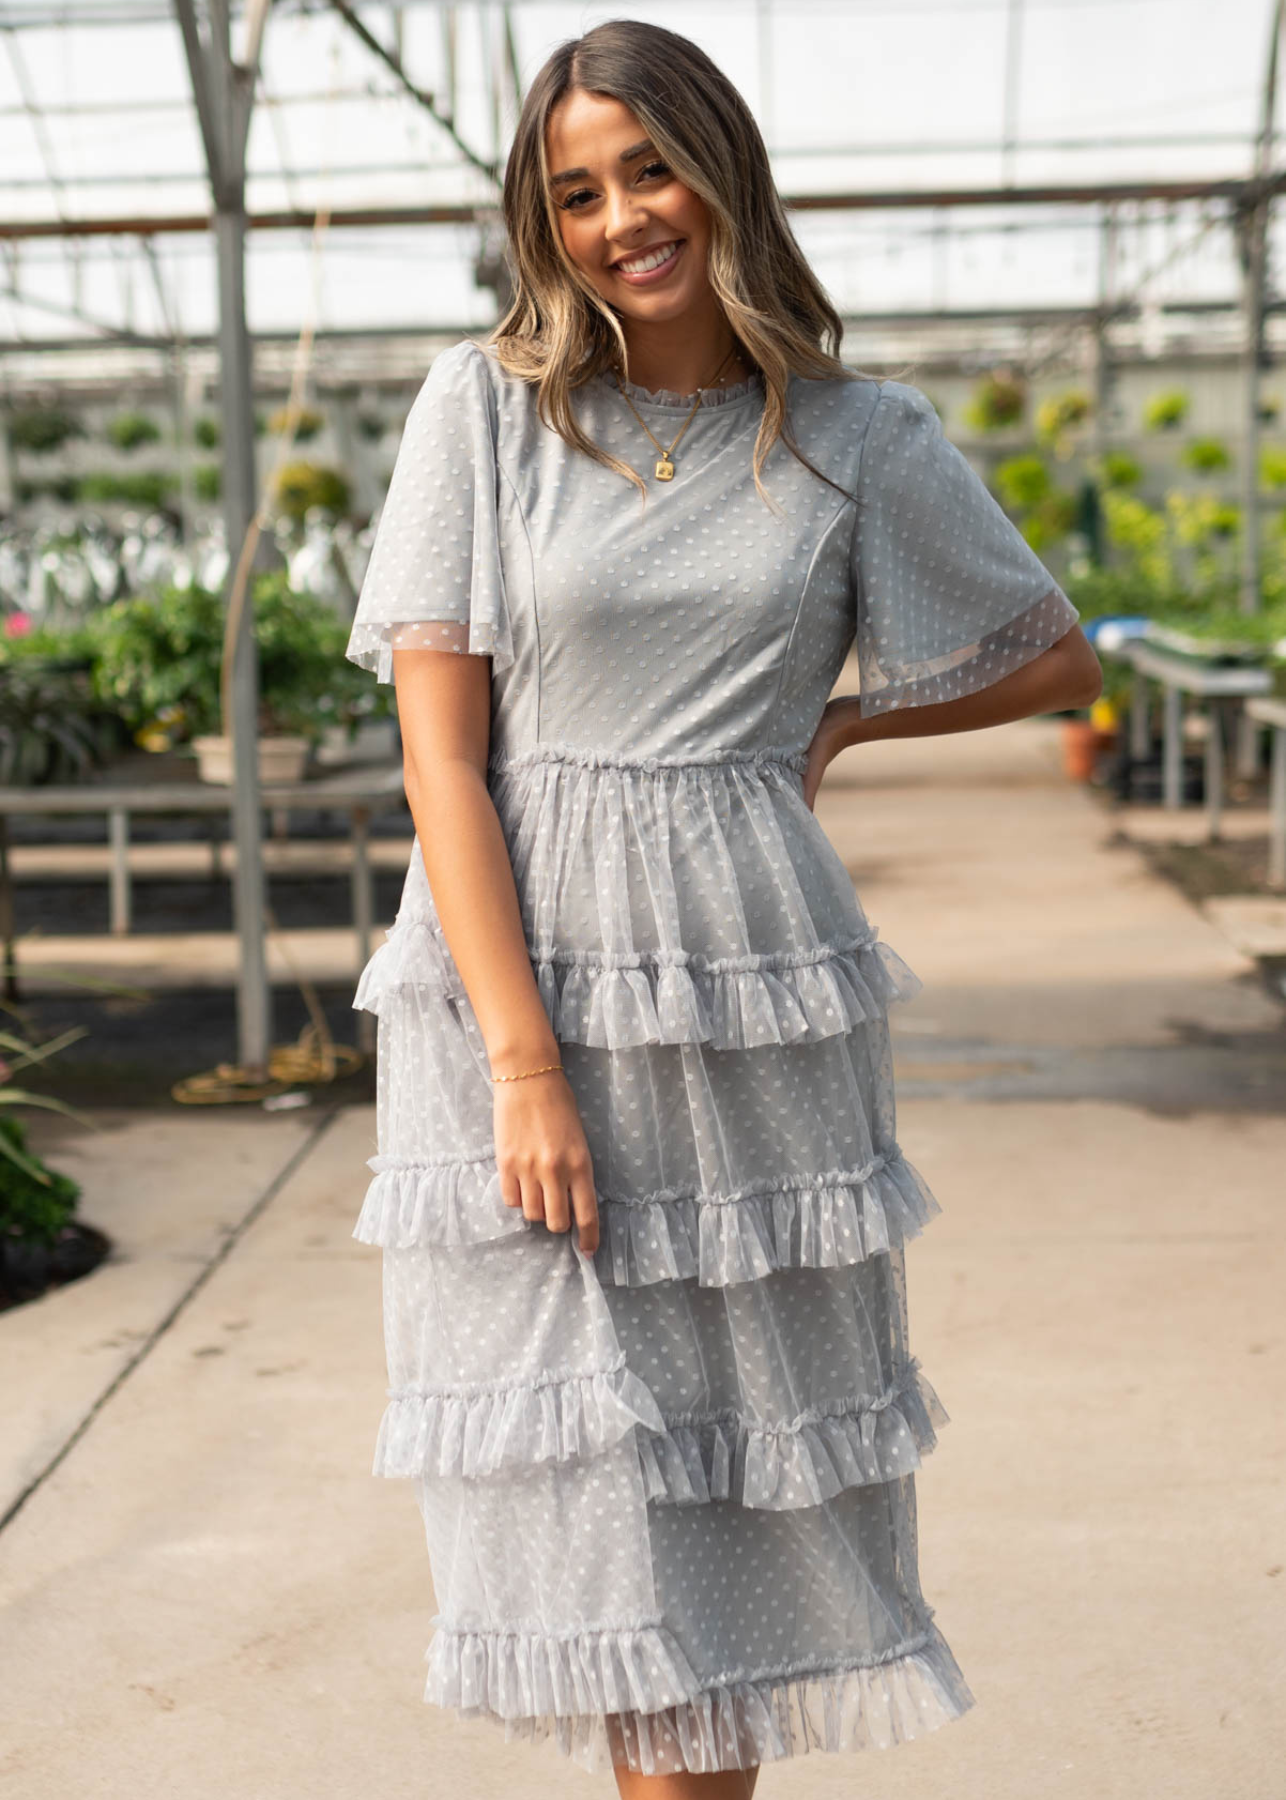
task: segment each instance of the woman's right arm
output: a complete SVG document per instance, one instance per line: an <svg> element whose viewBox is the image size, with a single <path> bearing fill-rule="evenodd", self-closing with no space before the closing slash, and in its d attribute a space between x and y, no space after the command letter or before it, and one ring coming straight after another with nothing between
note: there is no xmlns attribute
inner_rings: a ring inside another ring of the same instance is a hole
<svg viewBox="0 0 1286 1800"><path fill-rule="evenodd" d="M490 657L405 647L393 651L394 678L404 754L405 789L441 928L479 1024L493 1075L509 1075L559 1062L560 1051L533 974L508 849L486 781L491 703ZM495 1146L503 1202L556 1231L568 1230L574 1217L581 1251L592 1253L598 1246L598 1216L591 1162L580 1113L565 1073L555 1070L492 1087Z"/></svg>

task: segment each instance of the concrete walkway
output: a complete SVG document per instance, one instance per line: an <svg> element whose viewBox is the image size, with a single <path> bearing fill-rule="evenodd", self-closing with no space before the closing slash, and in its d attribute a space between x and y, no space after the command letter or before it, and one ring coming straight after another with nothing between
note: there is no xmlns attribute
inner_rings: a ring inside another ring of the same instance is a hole
<svg viewBox="0 0 1286 1800"><path fill-rule="evenodd" d="M980 1704L957 1724L883 1755L808 1758L764 1772L761 1796L868 1800L1279 1800L1286 1757L1286 1431L1282 1408L1286 1050L1281 1011L1228 940L1114 838L1111 815L1058 774L1056 727L1028 720L990 732L849 752L830 773L818 809L876 924L926 982L924 994L896 1012L900 1138L946 1209L908 1252L914 1346L953 1418L918 1479L922 1583ZM81 1284L0 1317L0 1758L5 1800L337 1800L589 1796L613 1785L422 1705L422 1662L433 1607L419 1519L409 1487L367 1474L384 1392L378 1254L350 1240L375 1124L368 1109L326 1115L115 1115L95 1137L50 1124L40 1137L85 1184L84 1216L114 1233L117 1257Z"/></svg>

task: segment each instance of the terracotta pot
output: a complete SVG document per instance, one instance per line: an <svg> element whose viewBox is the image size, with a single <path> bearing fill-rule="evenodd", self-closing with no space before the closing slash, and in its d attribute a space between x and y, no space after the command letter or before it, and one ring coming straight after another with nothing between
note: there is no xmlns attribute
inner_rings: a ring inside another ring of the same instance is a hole
<svg viewBox="0 0 1286 1800"><path fill-rule="evenodd" d="M1094 773L1100 741L1102 734L1086 719L1074 718L1063 721L1063 767L1068 779L1087 783Z"/></svg>
<svg viewBox="0 0 1286 1800"><path fill-rule="evenodd" d="M263 737L258 740L259 780L264 785L294 782L303 778L310 748L308 738L280 735ZM227 786L232 782L232 747L230 737L219 735L195 737L191 743L197 755L200 779Z"/></svg>

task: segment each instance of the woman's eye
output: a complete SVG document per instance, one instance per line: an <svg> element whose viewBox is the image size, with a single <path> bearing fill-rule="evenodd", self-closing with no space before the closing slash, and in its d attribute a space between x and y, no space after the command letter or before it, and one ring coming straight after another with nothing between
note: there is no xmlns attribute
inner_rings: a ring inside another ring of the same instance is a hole
<svg viewBox="0 0 1286 1800"><path fill-rule="evenodd" d="M584 198L592 198L591 191L582 189L573 192L564 197L560 204L567 210L575 209L579 201Z"/></svg>
<svg viewBox="0 0 1286 1800"><path fill-rule="evenodd" d="M669 165L662 161L656 161L646 165L642 172L644 177L655 174L670 175Z"/></svg>

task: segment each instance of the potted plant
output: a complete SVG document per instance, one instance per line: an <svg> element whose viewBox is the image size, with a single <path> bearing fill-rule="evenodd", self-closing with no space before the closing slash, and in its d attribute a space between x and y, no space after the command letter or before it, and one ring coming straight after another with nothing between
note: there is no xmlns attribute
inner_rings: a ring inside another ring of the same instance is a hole
<svg viewBox="0 0 1286 1800"><path fill-rule="evenodd" d="M1187 416L1190 403L1188 393L1179 389L1163 390L1152 396L1144 407L1144 425L1150 431L1173 430L1179 426Z"/></svg>
<svg viewBox="0 0 1286 1800"><path fill-rule="evenodd" d="M12 1030L0 1030L0 1309L37 1297L48 1288L82 1276L100 1263L112 1247L106 1234L73 1218L81 1190L71 1178L52 1169L30 1148L15 1109L39 1107L79 1119L79 1114L52 1096L31 1093L14 1085L13 1077L22 1070L42 1062L85 1033L78 1027L42 1045L31 1044Z"/></svg>
<svg viewBox="0 0 1286 1800"><path fill-rule="evenodd" d="M1025 381L1005 370L1001 369L992 372L979 383L965 409L965 416L968 423L980 432L993 432L1021 423L1026 409L1027 393Z"/></svg>
<svg viewBox="0 0 1286 1800"><path fill-rule="evenodd" d="M150 749L188 742L197 756L202 779L223 782L231 780L231 741L222 733L221 684L225 615L222 597L206 589L171 586L106 607L95 619L94 691L123 717L137 744ZM311 748L325 728L339 719L336 697L355 687L344 655L348 630L324 599L291 590L284 571L261 574L252 585L259 677L259 776L266 783L299 779Z"/></svg>
<svg viewBox="0 0 1286 1800"><path fill-rule="evenodd" d="M150 415L138 410L126 410L109 421L106 432L108 440L117 448L126 452L131 452L142 445L159 441L162 435L159 427Z"/></svg>

